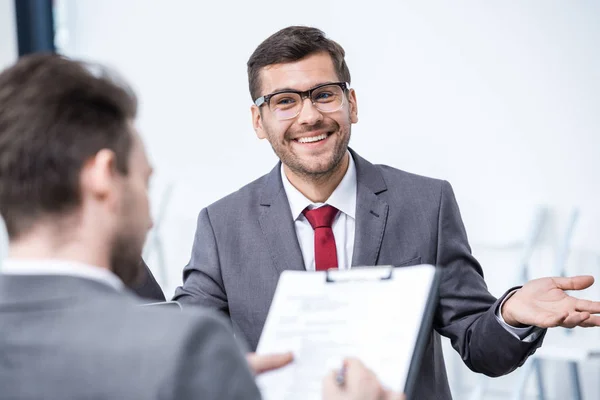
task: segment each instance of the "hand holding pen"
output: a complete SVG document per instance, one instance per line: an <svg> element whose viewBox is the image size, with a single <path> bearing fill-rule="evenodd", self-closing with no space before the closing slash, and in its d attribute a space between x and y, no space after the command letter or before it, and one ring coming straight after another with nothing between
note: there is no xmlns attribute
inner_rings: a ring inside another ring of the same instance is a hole
<svg viewBox="0 0 600 400"><path fill-rule="evenodd" d="M404 395L397 393L385 390L373 372L365 367L361 361L353 358L345 359L340 370L333 371L324 378L322 396L323 400L405 400Z"/></svg>

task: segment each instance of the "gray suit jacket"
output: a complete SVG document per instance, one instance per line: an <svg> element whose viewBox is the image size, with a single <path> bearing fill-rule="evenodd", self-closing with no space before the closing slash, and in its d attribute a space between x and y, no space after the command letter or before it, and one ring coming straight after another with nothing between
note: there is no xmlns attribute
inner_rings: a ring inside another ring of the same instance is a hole
<svg viewBox="0 0 600 400"><path fill-rule="evenodd" d="M447 182L414 175L384 165L373 165L352 151L357 170L357 195L355 240L352 266L393 265L400 267L425 263L443 267L438 306L434 319L434 329L429 336L417 384L416 399L451 399L440 342L440 334L450 338L453 346L470 369L491 376L497 376L514 371L540 345L542 336L534 343L521 342L506 331L496 319L495 312L500 303L487 290L481 267L471 254L465 230L451 186ZM200 211L191 260L184 270L184 285L176 290L175 299L184 304L197 304L217 309L229 316L235 328L243 334L253 349L257 345L280 274L284 270L305 270L295 230L290 208L281 180L279 164L270 173Z"/></svg>
<svg viewBox="0 0 600 400"><path fill-rule="evenodd" d="M0 275L0 399L193 399L259 399L260 395L242 354L226 324L213 311L199 310L180 311L140 306L136 297L132 294L117 291L103 283L81 278L66 276L34 276Z"/></svg>

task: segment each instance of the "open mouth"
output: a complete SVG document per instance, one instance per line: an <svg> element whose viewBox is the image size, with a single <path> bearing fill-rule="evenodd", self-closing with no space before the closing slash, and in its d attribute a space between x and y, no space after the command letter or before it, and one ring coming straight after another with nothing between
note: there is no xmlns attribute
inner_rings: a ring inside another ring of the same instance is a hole
<svg viewBox="0 0 600 400"><path fill-rule="evenodd" d="M309 137L305 137L294 139L297 142L302 144L315 143L320 142L328 138L331 134L332 133L323 133L323 134L316 136Z"/></svg>

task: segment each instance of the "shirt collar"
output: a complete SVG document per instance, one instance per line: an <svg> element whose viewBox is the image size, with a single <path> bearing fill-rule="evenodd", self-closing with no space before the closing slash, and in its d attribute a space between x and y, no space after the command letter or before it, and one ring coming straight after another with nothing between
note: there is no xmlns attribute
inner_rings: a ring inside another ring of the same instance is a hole
<svg viewBox="0 0 600 400"><path fill-rule="evenodd" d="M72 261L55 259L12 259L10 258L3 261L0 268L0 273L14 275L60 275L71 276L98 281L108 285L118 290L122 290L124 286L123 282L112 272L106 269L82 263Z"/></svg>
<svg viewBox="0 0 600 400"><path fill-rule="evenodd" d="M281 164L281 177L284 189L286 193L292 214L294 220L298 219L306 207L317 208L324 204L328 204L336 208L345 214L354 219L356 210L356 200L357 184L356 167L352 155L348 153L349 159L349 163L348 168L342 180L330 196L325 203L314 203L308 199L297 189L290 183Z"/></svg>

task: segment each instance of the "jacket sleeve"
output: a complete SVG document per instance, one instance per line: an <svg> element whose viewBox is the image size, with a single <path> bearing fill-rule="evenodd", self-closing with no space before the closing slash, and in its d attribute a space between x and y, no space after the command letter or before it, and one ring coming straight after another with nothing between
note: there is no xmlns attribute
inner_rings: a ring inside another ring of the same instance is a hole
<svg viewBox="0 0 600 400"><path fill-rule="evenodd" d="M133 285L131 289L140 297L146 302L160 302L166 300L163 292L160 286L154 277L148 266L146 264L143 259L139 259L140 266L144 271L143 276L138 284Z"/></svg>
<svg viewBox="0 0 600 400"><path fill-rule="evenodd" d="M541 344L545 331L532 343L523 342L513 336L501 326L495 314L504 296L496 300L489 292L485 283L481 266L472 255L458 206L452 188L448 182L443 182L441 189L438 222L437 265L442 266L442 277L439 290L439 303L434 322L434 327L440 334L449 338L453 346L465 363L471 370L491 376L498 376L506 374L521 366L525 361Z"/></svg>
<svg viewBox="0 0 600 400"><path fill-rule="evenodd" d="M183 274L183 285L177 288L173 299L184 305L198 305L217 310L225 315L229 315L227 296L222 277L217 244L207 209L205 208L199 214L196 233L193 245L191 259L184 269Z"/></svg>

